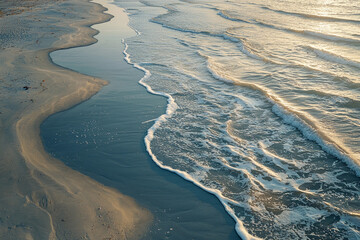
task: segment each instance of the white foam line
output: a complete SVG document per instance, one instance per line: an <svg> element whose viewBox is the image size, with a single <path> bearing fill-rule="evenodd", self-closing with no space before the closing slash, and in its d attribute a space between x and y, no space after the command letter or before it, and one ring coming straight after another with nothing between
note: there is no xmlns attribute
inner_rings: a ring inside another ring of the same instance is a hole
<svg viewBox="0 0 360 240"><path fill-rule="evenodd" d="M155 119L151 119L146 121L143 121L142 124L148 123L154 121L158 120L157 119L156 117Z"/></svg>
<svg viewBox="0 0 360 240"><path fill-rule="evenodd" d="M242 239L247 240L259 240L262 238L258 238L248 233L242 222L236 215L233 209L228 205L231 204L237 206L246 208L245 204L242 204L226 197L218 190L207 187L203 185L186 172L179 170L177 170L163 164L155 155L152 151L151 146L151 141L153 140L156 129L160 127L161 124L171 117L178 107L174 100L172 96L166 93L155 91L144 81L151 76L151 72L138 64L132 62L130 56L127 52L128 46L123 38L122 42L124 43L125 47L123 52L127 63L144 72L145 73L144 77L140 79L139 84L145 87L148 92L152 94L166 97L168 100L167 108L166 109L166 113L157 118L153 126L147 130L147 134L144 139L147 152L148 152L152 159L160 168L174 173L204 190L211 194L216 196L220 201L229 215L233 218L236 223L235 229L237 233Z"/></svg>

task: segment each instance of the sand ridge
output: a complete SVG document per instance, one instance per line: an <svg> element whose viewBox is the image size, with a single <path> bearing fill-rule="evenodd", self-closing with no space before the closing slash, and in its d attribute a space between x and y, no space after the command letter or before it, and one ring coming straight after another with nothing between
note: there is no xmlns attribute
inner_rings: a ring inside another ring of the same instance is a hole
<svg viewBox="0 0 360 240"><path fill-rule="evenodd" d="M0 158L0 239L135 239L140 237L149 225L152 217L150 213L136 204L134 200L83 175L67 167L60 161L51 157L44 149L39 136L40 123L51 114L68 108L91 97L107 83L103 80L80 74L54 65L49 57L49 52L59 49L91 44L97 40L92 37L98 32L88 27L93 24L107 21L112 17L103 13L104 8L99 5L83 0L69 1L43 2L38 5L34 4L30 11L25 11L15 15L8 15L0 18L1 47L0 54Z"/></svg>

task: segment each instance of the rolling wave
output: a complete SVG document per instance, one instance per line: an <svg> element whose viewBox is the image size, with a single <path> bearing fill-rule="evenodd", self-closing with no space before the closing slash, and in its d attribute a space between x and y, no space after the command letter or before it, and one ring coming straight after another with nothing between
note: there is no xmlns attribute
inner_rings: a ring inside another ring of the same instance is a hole
<svg viewBox="0 0 360 240"><path fill-rule="evenodd" d="M323 69L310 66L302 63L291 61L288 62L290 63L289 67L293 67L300 68L312 71L313 72L317 72L321 74L325 75L331 78L332 78L332 80L341 84L345 84L347 86L352 89L356 89L360 88L360 82L355 82L358 80L355 76L349 75L345 75L342 73L333 72L327 71Z"/></svg>
<svg viewBox="0 0 360 240"><path fill-rule="evenodd" d="M310 30L295 29L286 27L279 26L263 22L257 19L256 23L263 26L287 32L290 32L302 35L304 36L313 37L319 38L324 40L333 41L343 42L347 43L358 44L360 43L360 39L350 38L336 35L332 34L327 34Z"/></svg>
<svg viewBox="0 0 360 240"><path fill-rule="evenodd" d="M206 35L213 37L221 38L225 40L228 40L232 42L240 44L238 46L238 47L240 51L249 57L253 59L260 60L266 63L281 64L263 56L255 50L244 40L234 36L231 34L227 32L223 33L215 33L207 31L200 31L172 26L162 22L153 18L151 22L159 24L166 28L181 32L188 33Z"/></svg>
<svg viewBox="0 0 360 240"><path fill-rule="evenodd" d="M337 101L339 105L348 105L346 104L354 105L352 104L356 105L354 107L360 106L360 101L355 99L354 99L348 95L344 94L340 94L339 92L332 92L319 89L302 89L297 91L306 94L310 94L315 95L321 97L334 98L339 100Z"/></svg>
<svg viewBox="0 0 360 240"><path fill-rule="evenodd" d="M311 36L321 38L327 40L343 42L348 43L359 44L360 42L360 40L359 39L349 38L331 34L327 34L313 31L307 30L295 30L291 29L289 30L298 33L300 33Z"/></svg>
<svg viewBox="0 0 360 240"><path fill-rule="evenodd" d="M310 30L296 29L286 27L272 24L264 22L260 20L255 19L251 22L242 19L234 16L232 16L226 11L223 10L218 13L218 15L225 19L232 21L249 23L250 24L254 24L274 29L299 34L310 37L315 37L320 38L326 40L343 42L347 43L358 44L360 43L360 39L341 36L336 35L332 34L327 34Z"/></svg>
<svg viewBox="0 0 360 240"><path fill-rule="evenodd" d="M320 21L329 21L333 22L334 21L341 22L345 22L359 24L360 22L360 20L353 19L339 18L330 16L316 15L305 13L293 12L281 10L273 9L269 7L265 6L263 6L260 8L267 10L268 10L282 14L289 15L297 16L302 18L319 20Z"/></svg>
<svg viewBox="0 0 360 240"><path fill-rule="evenodd" d="M242 22L250 24L253 23L239 18L235 18L230 16L227 14L226 13L224 10L220 10L217 14L223 18L229 20L238 22Z"/></svg>
<svg viewBox="0 0 360 240"><path fill-rule="evenodd" d="M188 33L199 34L206 35L214 37L218 37L222 38L229 41L237 43L241 41L237 38L221 33L215 33L207 31L201 31L190 29L183 28L175 26L172 26L163 22L162 22L156 18L149 20L154 23L159 24L166 28L181 32Z"/></svg>
<svg viewBox="0 0 360 240"><path fill-rule="evenodd" d="M360 178L360 168L350 156L354 155L352 151L341 145L327 136L318 126L317 121L310 116L306 114L293 109L282 99L273 93L272 91L254 83L244 82L238 79L235 79L223 72L217 67L215 62L209 57L199 52L199 55L205 58L208 62L207 67L210 74L216 79L228 83L234 84L252 89L261 92L273 104L272 111L277 115L282 118L284 122L298 129L306 138L315 142L326 152L346 163Z"/></svg>
<svg viewBox="0 0 360 240"><path fill-rule="evenodd" d="M346 65L353 67L360 68L360 62L344 57L337 54L324 49L317 48L312 46L305 46L305 48L312 51L319 57L330 62Z"/></svg>

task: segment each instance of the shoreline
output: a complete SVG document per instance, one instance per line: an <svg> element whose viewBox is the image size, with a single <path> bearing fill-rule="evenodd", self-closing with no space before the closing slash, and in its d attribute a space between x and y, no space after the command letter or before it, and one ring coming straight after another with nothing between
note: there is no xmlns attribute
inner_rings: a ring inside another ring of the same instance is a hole
<svg viewBox="0 0 360 240"><path fill-rule="evenodd" d="M141 79L149 77L151 73L142 70L130 63L126 41L136 41L136 31L129 26L129 20L125 11L119 3L105 5L116 18L111 22L94 27L101 32L98 44L87 47L55 52L51 56L58 64L76 71L109 80L111 84L87 101L72 108L49 117L41 126L41 134L46 150L72 168L106 185L111 186L134 198L153 213L154 221L144 239L161 239L171 236L178 239L239 239L234 227L235 223L215 196L170 171L160 168L149 155L144 142L144 137L151 127L155 119L163 118L167 108L166 97L155 94L149 94L141 83ZM189 221L195 223L189 227ZM121 45L119 39L124 39Z"/></svg>
<svg viewBox="0 0 360 240"><path fill-rule="evenodd" d="M60 238L83 239L92 238L97 239L105 237L137 238L143 234L152 217L148 211L138 206L133 199L123 195L116 190L105 186L76 171L69 168L60 161L51 157L44 149L39 135L40 125L47 117L57 112L67 109L88 99L99 91L106 83L105 81L68 70L52 62L49 54L57 50L90 45L98 41L93 37L99 32L90 26L108 21L112 18L99 3L76 1L73 6L90 8L90 13L81 8L82 21L73 21L69 26L73 29L68 33L63 35L56 41L50 42L51 46L42 49L28 50L20 44L19 49L4 49L5 53L6 65L18 67L9 71L23 71L29 78L24 91L30 89L25 96L17 101L11 101L5 105L1 115L1 144L6 151L2 151L2 170L8 172L2 175L1 180L4 184L0 189L7 197L0 200L2 208L0 213L6 220L0 225L0 236L9 238L28 239L53 239ZM19 69L19 62L15 54L21 52L22 65ZM60 8L59 3L49 4L47 6ZM21 18L26 12L10 18ZM9 52L13 53L8 61ZM38 10L45 14L47 10ZM70 20L64 19L63 24ZM34 87L37 82L40 86ZM63 20L60 16L57 20ZM39 43L41 38L35 41Z"/></svg>

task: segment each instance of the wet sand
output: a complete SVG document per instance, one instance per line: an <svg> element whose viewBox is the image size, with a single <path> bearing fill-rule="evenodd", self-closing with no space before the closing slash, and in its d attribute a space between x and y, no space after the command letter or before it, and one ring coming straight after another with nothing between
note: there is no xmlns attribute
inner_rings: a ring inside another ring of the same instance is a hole
<svg viewBox="0 0 360 240"><path fill-rule="evenodd" d="M55 65L50 61L48 54L54 50L92 44L96 41L93 37L97 31L88 27L93 24L107 21L112 17L103 13L104 8L97 4L78 0L74 1L26 1L26 7L22 1L1 2L0 35L1 48L0 53L0 142L1 146L0 159L1 170L0 185L0 239L95 239L112 238L119 239L139 238L144 232L152 217L149 212L136 204L134 200L120 193L116 190L105 186L78 172L71 169L58 160L48 155L43 148L39 135L39 127L42 121L53 113L66 109L91 97L107 83L103 80L83 75Z"/></svg>

